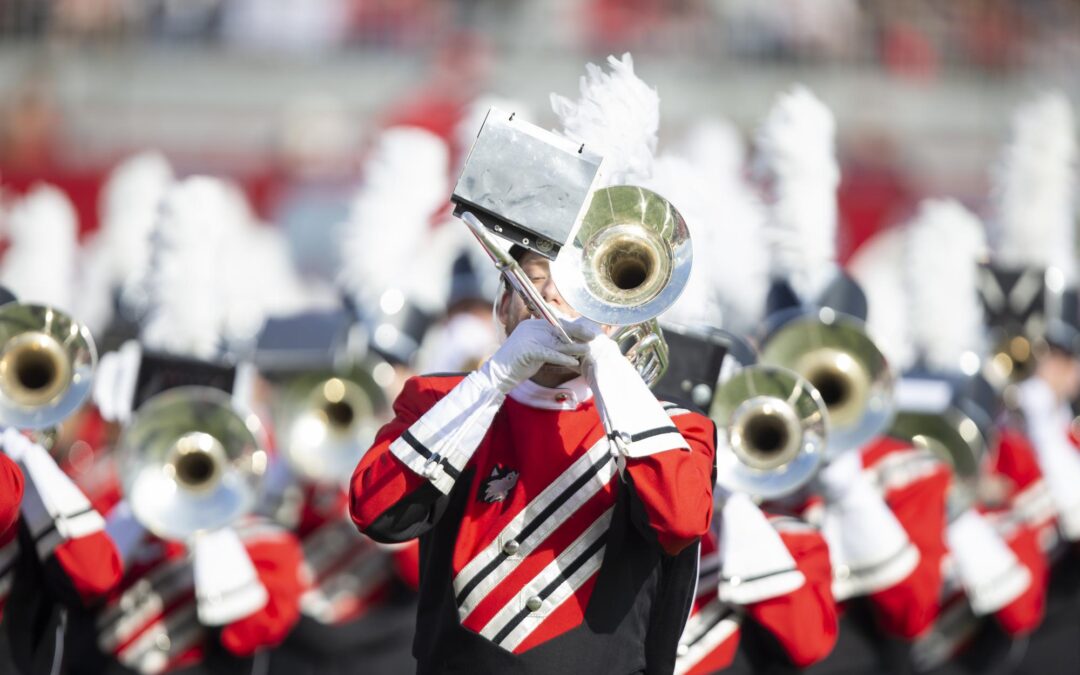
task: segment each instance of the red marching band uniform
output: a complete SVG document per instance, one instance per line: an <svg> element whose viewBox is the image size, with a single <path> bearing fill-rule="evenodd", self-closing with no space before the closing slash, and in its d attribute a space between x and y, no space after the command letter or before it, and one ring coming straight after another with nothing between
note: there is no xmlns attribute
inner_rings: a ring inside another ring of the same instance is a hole
<svg viewBox="0 0 1080 675"><path fill-rule="evenodd" d="M640 410L626 430L631 454L617 455L599 419L591 391L580 377L552 390L525 380L505 398L489 396L475 375L411 378L394 404L395 419L384 427L356 470L352 483L351 512L358 527L377 540L397 542L420 537L421 569L420 605L415 650L420 672L662 672L672 669L675 645L691 600L697 551L693 545L706 530L711 516L714 427L709 419L673 406L671 417L659 408Z"/></svg>

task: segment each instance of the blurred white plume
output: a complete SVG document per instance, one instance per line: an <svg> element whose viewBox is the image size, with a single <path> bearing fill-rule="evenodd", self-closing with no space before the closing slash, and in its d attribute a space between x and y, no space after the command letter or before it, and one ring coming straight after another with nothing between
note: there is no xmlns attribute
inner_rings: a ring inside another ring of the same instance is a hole
<svg viewBox="0 0 1080 675"><path fill-rule="evenodd" d="M961 370L964 363L973 372L984 352L984 318L978 291L978 263L986 258L988 250L983 226L980 220L958 202L951 200L925 200L909 229L905 270L909 301L909 335L914 348L931 370L950 372Z"/></svg>
<svg viewBox="0 0 1080 675"><path fill-rule="evenodd" d="M758 323L763 308L768 279L767 259L761 232L764 220L763 205L742 177L747 150L738 132L729 122L717 120L696 124L673 153L657 157L652 180L646 185L674 203L687 222L693 242L695 260L687 287L676 303L662 317L664 321L690 326L708 326L743 333L750 333Z"/></svg>
<svg viewBox="0 0 1080 675"><path fill-rule="evenodd" d="M14 204L7 216L7 233L10 243L0 268L0 283L13 292L20 301L49 305L67 312L72 312L76 262L78 225L74 207L62 191L50 185L41 184L34 187L29 193Z"/></svg>
<svg viewBox="0 0 1080 675"><path fill-rule="evenodd" d="M119 290L121 302L127 303L136 317L144 310L145 297L141 294L151 255L151 238L162 197L174 180L173 170L164 156L156 152L144 152L127 159L113 169L105 185L99 202L100 228L83 247L77 302L78 315L96 335L105 330L114 312L114 294Z"/></svg>
<svg viewBox="0 0 1080 675"><path fill-rule="evenodd" d="M1068 283L1077 280L1074 234L1076 163L1077 159L1074 116L1067 98L1060 92L1048 93L1021 107L1015 114L1012 125L1012 136L993 174L996 220L992 243L996 261L1009 266L1057 267L1065 273Z"/></svg>
<svg viewBox="0 0 1080 675"><path fill-rule="evenodd" d="M627 53L620 59L610 55L607 60L609 72L594 64L586 64L586 73L580 80L580 96L575 102L555 94L551 94L551 105L562 126L562 135L576 142L584 143L605 158L603 185L640 184L651 178L659 124L659 97L656 91L635 75L631 55Z"/></svg>
<svg viewBox="0 0 1080 675"><path fill-rule="evenodd" d="M806 87L798 86L780 95L767 115L757 134L758 159L771 187L770 213L765 233L770 252L773 278L785 278L802 298L809 301L816 297L834 277L837 218L836 191L841 177L835 155L835 120L830 110Z"/></svg>
<svg viewBox="0 0 1080 675"><path fill-rule="evenodd" d="M906 285L905 272L908 238L908 227L898 226L881 231L859 248L847 265L847 270L865 293L868 307L866 327L870 336L881 350L894 371L903 372L914 364L916 356L909 332L909 290Z"/></svg>
<svg viewBox="0 0 1080 675"><path fill-rule="evenodd" d="M236 212L228 186L218 179L197 175L174 184L164 197L153 237L150 272L147 278L148 313L143 324L141 340L147 348L197 358L209 359L218 356L223 346L222 336L226 312L225 299L221 283L223 267L227 262L223 245L228 224L221 217Z"/></svg>
<svg viewBox="0 0 1080 675"><path fill-rule="evenodd" d="M445 300L449 280L447 275L438 275L418 263L421 258L445 257L451 254L432 250L431 223L438 210L447 204L450 191L448 176L448 151L444 142L432 133L417 128L397 127L382 132L365 164L363 183L353 201L348 221L342 227L340 238L341 264L338 281L360 307L375 308L386 291L416 286L425 290L424 297L417 299L422 305Z"/></svg>

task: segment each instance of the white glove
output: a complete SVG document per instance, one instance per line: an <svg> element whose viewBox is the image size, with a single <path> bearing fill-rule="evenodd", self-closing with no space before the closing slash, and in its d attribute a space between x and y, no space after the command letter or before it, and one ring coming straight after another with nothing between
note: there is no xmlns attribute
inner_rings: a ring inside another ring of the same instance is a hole
<svg viewBox="0 0 1080 675"><path fill-rule="evenodd" d="M957 574L964 588L973 612L980 616L996 612L1010 603L1026 591L1031 582L1031 575L984 517L976 511L969 509L948 526L946 532L949 549L956 567Z"/></svg>
<svg viewBox="0 0 1080 675"><path fill-rule="evenodd" d="M268 592L259 579L251 559L235 531L229 528L196 535L194 546L194 576L197 605L197 613L200 623L207 626L225 625L244 618L263 608L269 599Z"/></svg>
<svg viewBox="0 0 1080 675"><path fill-rule="evenodd" d="M843 454L823 469L817 480L817 488L825 499L825 510L822 533L828 544L835 577L834 594L838 600L885 590L905 579L919 562L919 552L880 494L862 472L861 458L856 451Z"/></svg>
<svg viewBox="0 0 1080 675"><path fill-rule="evenodd" d="M119 350L104 354L99 360L94 380L92 397L102 416L106 421L123 423L130 420L138 372L141 360L141 349L137 341L129 340L122 345Z"/></svg>
<svg viewBox="0 0 1080 675"><path fill-rule="evenodd" d="M722 558L722 578L718 595L722 601L743 605L751 604L787 594L805 585L805 577L797 568L792 556L779 535L762 512L747 495L736 493L728 498L722 508L722 527L720 535L720 554Z"/></svg>
<svg viewBox="0 0 1080 675"><path fill-rule="evenodd" d="M588 345L582 361L582 369L593 391L602 402L607 416L606 422L620 452L625 457L636 458L674 449L689 450L689 446L659 402L630 362L621 352L618 345L604 333L601 326L584 317L570 321L563 321L563 325L569 336Z"/></svg>
<svg viewBox="0 0 1080 675"><path fill-rule="evenodd" d="M23 458L28 448L34 444L31 440L17 429L13 428L6 428L0 436L0 443L5 454L14 461L18 462Z"/></svg>
<svg viewBox="0 0 1080 675"><path fill-rule="evenodd" d="M534 375L547 363L576 370L580 367L579 358L586 354L587 346L575 343L567 344L562 342L554 329L546 320L528 319L519 323L503 344L479 370L494 387L505 394Z"/></svg>

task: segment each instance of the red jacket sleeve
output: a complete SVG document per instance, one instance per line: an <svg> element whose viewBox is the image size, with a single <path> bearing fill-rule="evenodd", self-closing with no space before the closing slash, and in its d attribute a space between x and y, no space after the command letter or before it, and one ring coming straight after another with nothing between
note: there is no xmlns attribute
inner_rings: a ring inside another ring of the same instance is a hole
<svg viewBox="0 0 1080 675"><path fill-rule="evenodd" d="M1034 631L1041 623L1044 616L1049 576L1049 570L1046 558L1039 543L1037 532L1031 527L1018 527L1013 536L1007 539L1007 543L1019 560L1028 570L1031 576L1031 582L1027 590L1010 604L998 611L995 615L1000 625L1007 634L1014 636L1026 635Z"/></svg>
<svg viewBox="0 0 1080 675"><path fill-rule="evenodd" d="M303 556L301 547L295 537L283 531L280 536L266 537L245 544L260 580L268 592L269 598L265 607L252 615L228 625L221 632L221 642L226 649L239 656L248 656L261 647L275 646L282 642L300 617L300 597L305 589L300 577Z"/></svg>
<svg viewBox="0 0 1080 675"><path fill-rule="evenodd" d="M885 500L920 555L919 563L909 576L898 584L869 596L884 630L899 637L907 639L915 638L932 625L939 613L942 584L942 561L947 552L945 540L946 496L950 481L950 472L943 463L939 469L917 478L895 489L886 489Z"/></svg>
<svg viewBox="0 0 1080 675"><path fill-rule="evenodd" d="M364 456L353 475L350 486L350 515L360 530L377 541L388 542L400 542L418 537L433 525L437 517L438 505L445 497L431 486L428 480L410 470L390 452L390 446L418 419L440 399L460 378L440 378L434 382L446 384L445 390L432 385L430 378L413 377L408 380L393 406L396 417L378 432L374 443Z"/></svg>
<svg viewBox="0 0 1080 675"><path fill-rule="evenodd" d="M781 538L791 553L798 568L806 578L806 583L791 593L750 605L746 608L753 620L770 631L783 647L794 665L803 668L824 659L831 651L836 643L838 632L837 612L831 589L832 571L826 542L819 534L809 530L797 532L780 532Z"/></svg>
<svg viewBox="0 0 1080 675"><path fill-rule="evenodd" d="M715 425L710 419L695 413L686 413L671 418L690 448L689 452L680 449L661 452L625 461L627 474L643 506L649 527L662 547L673 556L701 537L708 529L713 510L713 469L715 458Z"/></svg>
<svg viewBox="0 0 1080 675"><path fill-rule="evenodd" d="M17 465L4 454L0 453L0 533L6 533L11 529L18 519L19 513L19 507L23 496L24 484L23 476Z"/></svg>
<svg viewBox="0 0 1080 675"><path fill-rule="evenodd" d="M66 540L57 545L52 554L52 558L56 561L60 574L50 575L54 586L58 586L62 596L73 600L77 598L82 605L89 605L105 596L121 582L123 575L123 563L114 543L104 531L98 531L85 536Z"/></svg>

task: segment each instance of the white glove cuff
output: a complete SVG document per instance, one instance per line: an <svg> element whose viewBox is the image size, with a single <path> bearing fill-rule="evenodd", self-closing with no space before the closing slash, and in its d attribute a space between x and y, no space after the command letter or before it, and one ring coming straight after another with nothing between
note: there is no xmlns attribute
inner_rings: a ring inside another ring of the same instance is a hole
<svg viewBox="0 0 1080 675"><path fill-rule="evenodd" d="M616 344L604 335L590 342L590 354L584 367L590 386L602 402L607 414L613 439L623 456L631 458L642 457L673 449L689 450L689 446L667 413L630 362L621 353Z"/></svg>
<svg viewBox="0 0 1080 675"><path fill-rule="evenodd" d="M104 530L104 520L70 478L62 471L44 448L31 442L26 448L19 462L26 478L26 482L21 511L27 525L36 542L39 556L43 560L64 541L89 535Z"/></svg>
<svg viewBox="0 0 1080 675"><path fill-rule="evenodd" d="M722 529L720 535L720 553L722 560L719 596L722 601L743 605L751 604L787 594L803 586L807 580L797 568L795 561L779 534L772 526L765 515L745 494L734 494L724 504L722 512Z"/></svg>
<svg viewBox="0 0 1080 675"><path fill-rule="evenodd" d="M486 434L506 395L492 383L491 377L484 367L467 377L438 402L391 444L390 451L417 474L427 477L440 492L448 494L467 463Z"/></svg>
<svg viewBox="0 0 1080 675"><path fill-rule="evenodd" d="M197 535L194 544L194 574L198 617L201 624L208 626L225 625L247 617L263 608L269 600L268 592L259 579L251 559L235 531L228 528Z"/></svg>
<svg viewBox="0 0 1080 675"><path fill-rule="evenodd" d="M838 600L885 590L902 581L915 569L920 558L918 549L911 543L906 532L875 489L861 475L840 501L826 503L823 527L823 533L829 546L834 572L834 594Z"/></svg>
<svg viewBox="0 0 1080 675"><path fill-rule="evenodd" d="M947 542L960 580L965 590L972 609L976 615L986 615L997 611L1012 602L1027 590L1031 582L1031 575L988 522L977 511L967 510L952 523L946 529Z"/></svg>

